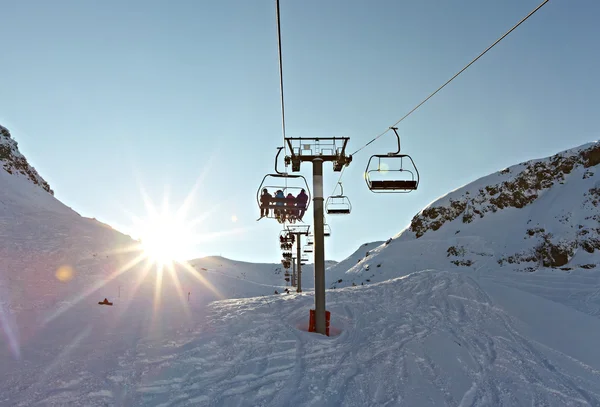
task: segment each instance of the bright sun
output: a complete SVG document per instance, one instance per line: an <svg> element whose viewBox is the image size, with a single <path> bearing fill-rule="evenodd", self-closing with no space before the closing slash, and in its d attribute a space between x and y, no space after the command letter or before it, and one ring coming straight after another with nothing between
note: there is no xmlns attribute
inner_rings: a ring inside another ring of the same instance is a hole
<svg viewBox="0 0 600 407"><path fill-rule="evenodd" d="M191 232L182 221L164 213L162 214L156 214L151 218L141 222L138 233L140 237L142 248L146 257L157 264L166 265L171 265L176 262L185 260L193 236Z"/></svg>

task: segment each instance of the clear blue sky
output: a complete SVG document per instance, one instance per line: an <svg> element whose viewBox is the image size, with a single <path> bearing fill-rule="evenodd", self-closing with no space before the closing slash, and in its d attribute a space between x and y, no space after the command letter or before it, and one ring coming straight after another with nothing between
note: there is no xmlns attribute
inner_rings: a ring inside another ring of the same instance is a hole
<svg viewBox="0 0 600 407"><path fill-rule="evenodd" d="M197 217L218 205L198 229L206 233L241 231L211 239L197 247L196 256L218 254L239 260L277 262L281 256L276 239L281 226L274 220L255 221L259 212L254 198L263 175L271 170L276 147L282 144L274 0L172 1L140 0L118 1L3 1L0 29L0 123L10 129L23 152L56 192L56 197L83 215L126 229L131 226L131 214L145 216L140 184L155 202L160 202L168 185L173 206L178 205L205 171L190 217ZM599 138L600 55L598 51L600 3L596 0L550 1L546 6L400 125L404 152L411 154L421 173L421 190L408 194L374 194L368 191L361 175L370 155L394 149L394 139L388 134L357 154L343 176L344 189L354 205L351 216L329 219L333 235L326 240L327 259L342 260L364 242L386 239L403 229L417 212L441 195L489 173L524 160L546 156ZM349 150L354 151L391 125L535 7L542 0L452 1L281 0L283 55L288 137L350 136ZM338 176L326 165L325 191L330 193ZM310 164L302 172L310 175Z"/></svg>

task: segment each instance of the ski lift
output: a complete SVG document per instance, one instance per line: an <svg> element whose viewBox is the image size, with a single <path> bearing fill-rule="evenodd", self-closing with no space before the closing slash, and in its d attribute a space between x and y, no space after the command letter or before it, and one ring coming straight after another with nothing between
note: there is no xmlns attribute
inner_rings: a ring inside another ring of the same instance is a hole
<svg viewBox="0 0 600 407"><path fill-rule="evenodd" d="M310 246L312 246L314 244L314 240L312 235L308 235L307 238L307 242L306 244Z"/></svg>
<svg viewBox="0 0 600 407"><path fill-rule="evenodd" d="M303 250L305 254L306 253L312 253L313 251L313 247L308 245L305 245Z"/></svg>
<svg viewBox="0 0 600 407"><path fill-rule="evenodd" d="M280 243L294 243L295 239L296 238L292 235L286 230L282 230L279 235L279 239Z"/></svg>
<svg viewBox="0 0 600 407"><path fill-rule="evenodd" d="M324 235L325 237L329 237L331 234L331 229L329 225L325 223L324 224Z"/></svg>
<svg viewBox="0 0 600 407"><path fill-rule="evenodd" d="M328 197L325 204L326 212L328 214L350 214L351 210L351 204L348 198L343 193L343 187L341 183L342 182L338 182L341 191L339 195L333 195Z"/></svg>
<svg viewBox="0 0 600 407"><path fill-rule="evenodd" d="M257 202L262 214L258 221L264 217L276 219L281 223L288 221L293 222L300 220L308 208L311 200L310 191L305 177L298 175L292 175L285 172L278 171L277 166L278 158L283 147L278 147L278 152L275 159L275 173L265 175L257 191ZM285 198L290 192L294 197L298 196L301 191L305 192L307 196L306 203L300 207L295 203L290 204L290 202L284 198L277 198L273 197L264 202L260 202L263 191L274 193L280 190ZM266 210L268 215L262 216L263 210Z"/></svg>
<svg viewBox="0 0 600 407"><path fill-rule="evenodd" d="M396 152L391 152L387 154L375 155L371 156L368 162L365 172L365 179L368 187L372 192L381 193L405 193L417 190L419 183L419 173L413 160L408 154L400 154L400 138L396 127L391 127L397 138L398 148ZM394 168L389 165L393 162L399 164L399 168ZM374 158L377 163L376 168L371 166L371 162Z"/></svg>

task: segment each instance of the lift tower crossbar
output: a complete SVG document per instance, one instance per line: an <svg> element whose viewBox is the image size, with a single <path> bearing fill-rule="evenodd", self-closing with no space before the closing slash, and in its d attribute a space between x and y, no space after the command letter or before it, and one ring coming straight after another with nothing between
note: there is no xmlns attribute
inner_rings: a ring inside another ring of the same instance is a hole
<svg viewBox="0 0 600 407"><path fill-rule="evenodd" d="M326 336L325 278L324 227L323 167L323 161L332 162L334 172L340 172L344 166L348 166L352 160L352 156L345 153L349 137L329 137L307 138L301 137L299 138L285 138L291 155L285 157L286 166L291 164L293 172L300 171L301 162L313 162L313 181L314 255L315 277L315 331Z"/></svg>
<svg viewBox="0 0 600 407"><path fill-rule="evenodd" d="M343 167L349 165L352 159L351 155L346 155L346 147L349 137L331 137L309 138L298 137L300 138L285 138L286 142L292 155L284 157L286 165L292 164L292 172L299 172L301 162L313 162L316 158L333 163L333 170L337 172L341 171Z"/></svg>

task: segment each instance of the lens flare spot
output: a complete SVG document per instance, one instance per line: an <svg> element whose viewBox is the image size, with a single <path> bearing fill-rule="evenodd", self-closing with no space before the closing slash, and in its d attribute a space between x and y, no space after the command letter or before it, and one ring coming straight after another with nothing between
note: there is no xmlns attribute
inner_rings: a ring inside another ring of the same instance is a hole
<svg viewBox="0 0 600 407"><path fill-rule="evenodd" d="M389 165L385 163L381 163L378 169L381 173L387 173L389 170Z"/></svg>
<svg viewBox="0 0 600 407"><path fill-rule="evenodd" d="M74 271L71 267L67 265L62 265L64 266L59 267L55 275L58 280L62 282L66 282L72 279L74 275Z"/></svg>
<svg viewBox="0 0 600 407"><path fill-rule="evenodd" d="M236 215L232 215L231 217L231 221L233 222L237 222L238 219Z"/></svg>

